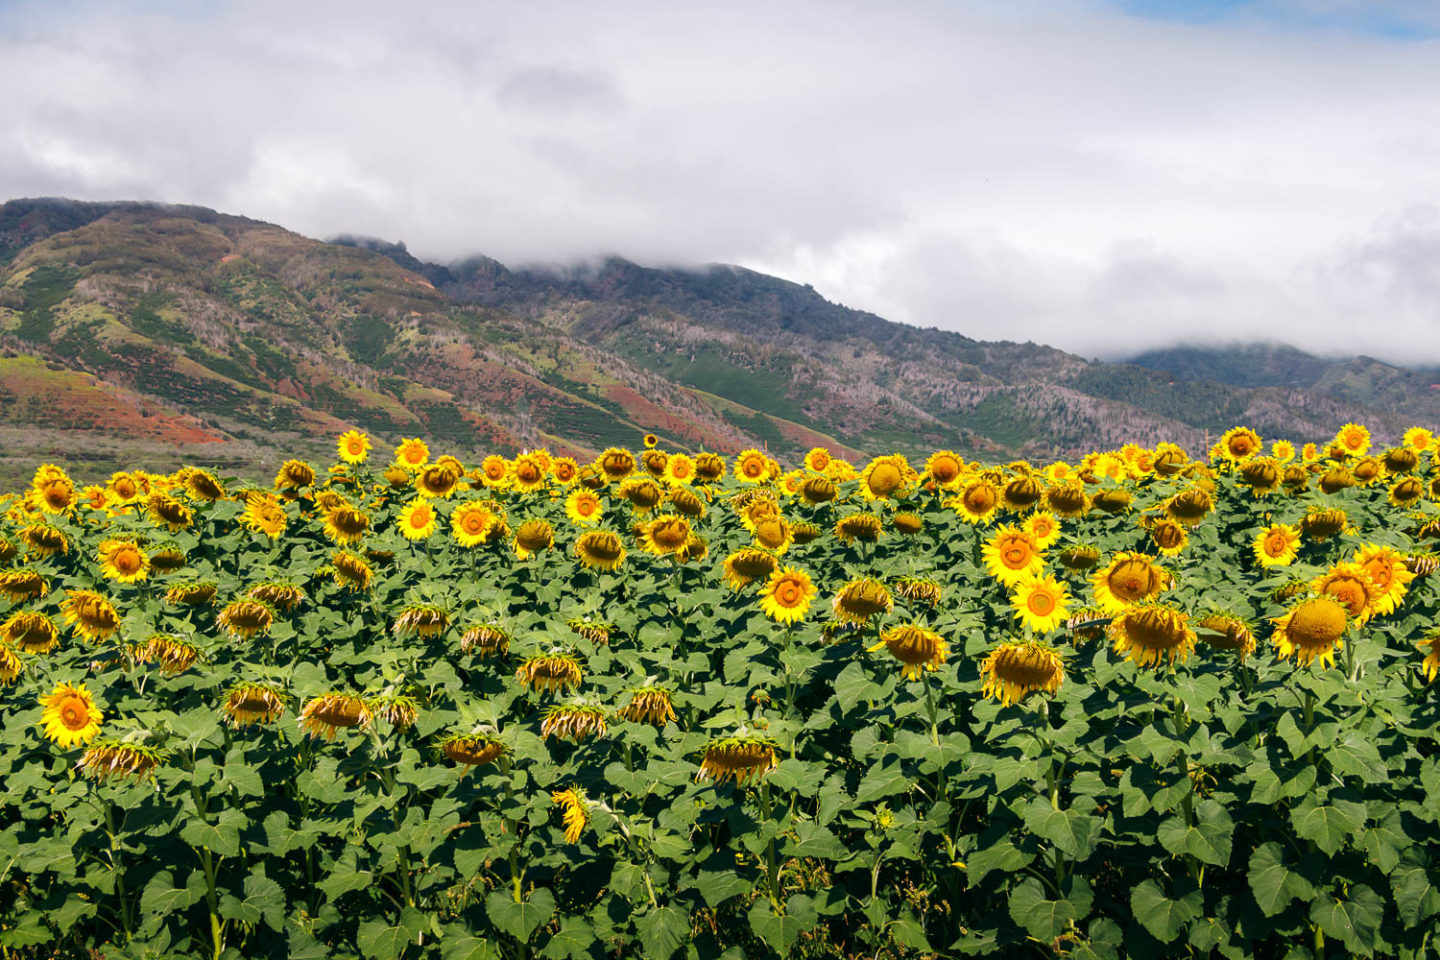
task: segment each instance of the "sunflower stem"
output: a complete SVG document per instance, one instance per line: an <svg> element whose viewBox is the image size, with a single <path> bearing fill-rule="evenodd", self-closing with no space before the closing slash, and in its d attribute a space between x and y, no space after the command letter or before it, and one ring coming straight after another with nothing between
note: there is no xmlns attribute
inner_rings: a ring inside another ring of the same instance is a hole
<svg viewBox="0 0 1440 960"><path fill-rule="evenodd" d="M778 914L781 910L779 894L779 869L774 836L767 841L766 851L767 881L772 905ZM770 790L768 782L762 781L760 789L760 799L763 819L767 822L771 819L771 805Z"/></svg>

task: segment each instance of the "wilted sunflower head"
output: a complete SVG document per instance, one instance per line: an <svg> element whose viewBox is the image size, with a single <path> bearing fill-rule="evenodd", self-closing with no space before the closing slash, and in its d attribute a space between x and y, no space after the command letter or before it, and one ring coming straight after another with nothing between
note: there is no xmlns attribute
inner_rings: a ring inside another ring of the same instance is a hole
<svg viewBox="0 0 1440 960"><path fill-rule="evenodd" d="M690 488L683 486L671 487L669 495L670 502L676 512L682 516L690 518L697 518L704 515L706 511L705 504L700 495Z"/></svg>
<svg viewBox="0 0 1440 960"><path fill-rule="evenodd" d="M1332 494L1357 485L1357 479L1355 475L1349 468L1342 464L1336 464L1326 471L1320 478L1320 489L1327 494Z"/></svg>
<svg viewBox="0 0 1440 960"><path fill-rule="evenodd" d="M142 779L150 775L164 760L164 753L156 747L110 738L101 738L90 745L76 764L76 769L88 778L104 782L116 777Z"/></svg>
<svg viewBox="0 0 1440 960"><path fill-rule="evenodd" d="M891 525L895 530L903 535L912 536L919 534L924 528L924 521L919 515L912 512L902 512L891 516Z"/></svg>
<svg viewBox="0 0 1440 960"><path fill-rule="evenodd" d="M301 460L291 459L282 464L277 473L273 486L277 491L293 491L312 486L315 481L315 470L307 463Z"/></svg>
<svg viewBox="0 0 1440 960"><path fill-rule="evenodd" d="M597 462L598 467L609 481L618 481L630 476L636 470L636 459L629 451L612 447L602 453Z"/></svg>
<svg viewBox="0 0 1440 960"><path fill-rule="evenodd" d="M453 734L441 740L437 746L438 752L445 757L463 766L470 767L488 765L501 757L506 751L504 744L494 736L478 734Z"/></svg>
<svg viewBox="0 0 1440 960"><path fill-rule="evenodd" d="M737 591L752 582L759 580L767 580L779 563L774 555L762 549L750 547L738 550L730 554L723 563L723 574L725 582Z"/></svg>
<svg viewBox="0 0 1440 960"><path fill-rule="evenodd" d="M676 719L670 691L661 687L648 685L632 691L629 702L617 712L622 718L632 723L644 723L663 728L668 723Z"/></svg>
<svg viewBox="0 0 1440 960"><path fill-rule="evenodd" d="M369 588L374 575L372 567L366 559L355 554L345 551L338 551L332 555L331 562L334 569L334 576L336 584L351 590L363 591Z"/></svg>
<svg viewBox="0 0 1440 960"><path fill-rule="evenodd" d="M1188 615L1176 609L1156 604L1147 604L1126 609L1113 619L1109 627L1114 651L1123 654L1141 667L1159 666L1162 660L1172 663L1183 662L1194 649L1197 637L1188 624Z"/></svg>
<svg viewBox="0 0 1440 960"><path fill-rule="evenodd" d="M841 586L833 598L832 607L835 617L839 619L864 624L873 616L890 612L893 608L893 600L889 591L883 583L868 577L849 581Z"/></svg>
<svg viewBox="0 0 1440 960"><path fill-rule="evenodd" d="M1023 512L1030 509L1040 502L1045 493L1045 489L1039 480L1033 476L1025 475L1008 480L1002 489L1001 496L1004 507L1015 512Z"/></svg>
<svg viewBox="0 0 1440 960"><path fill-rule="evenodd" d="M120 628L121 616L109 599L99 593L88 590L68 590L66 599L60 607L66 624L73 626L78 634L92 641L104 639L115 633Z"/></svg>
<svg viewBox="0 0 1440 960"><path fill-rule="evenodd" d="M647 448L640 456L640 463L648 475L656 479L664 478L669 458L665 452L657 449Z"/></svg>
<svg viewBox="0 0 1440 960"><path fill-rule="evenodd" d="M647 552L661 556L674 554L684 549L691 534L691 526L686 519L676 514L666 514L657 517L644 525L642 536L643 547Z"/></svg>
<svg viewBox="0 0 1440 960"><path fill-rule="evenodd" d="M1282 476L1280 464L1273 458L1254 458L1241 465L1238 472L1240 481L1251 487L1253 495L1260 497L1278 488Z"/></svg>
<svg viewBox="0 0 1440 960"><path fill-rule="evenodd" d="M894 626L882 632L880 642L868 648L871 653L884 647L891 656L901 663L902 677L908 680L920 680L926 671L934 671L947 661L950 646L939 633L913 623Z"/></svg>
<svg viewBox="0 0 1440 960"><path fill-rule="evenodd" d="M589 737L603 737L608 730L603 709L597 706L586 704L563 704L553 706L548 709L541 726L541 737L554 736L576 742Z"/></svg>
<svg viewBox="0 0 1440 960"><path fill-rule="evenodd" d="M1116 487L1099 491L1092 496L1091 502L1094 507L1106 513L1115 514L1123 512L1130 508L1133 498L1130 491L1122 487Z"/></svg>
<svg viewBox="0 0 1440 960"><path fill-rule="evenodd" d="M62 530L47 523L35 521L22 529L20 536L31 553L40 556L48 556L68 553L70 542Z"/></svg>
<svg viewBox="0 0 1440 960"><path fill-rule="evenodd" d="M697 780L714 779L718 784L729 781L738 787L758 778L778 766L777 752L778 744L767 738L755 735L741 735L713 739L705 745Z"/></svg>
<svg viewBox="0 0 1440 960"><path fill-rule="evenodd" d="M1096 603L1107 612L1120 613L1132 605L1154 597L1170 585L1170 577L1153 563L1148 555L1130 552L1121 552L1116 554L1108 566L1094 574L1091 581Z"/></svg>
<svg viewBox="0 0 1440 960"><path fill-rule="evenodd" d="M147 659L156 661L163 673L172 674L182 673L201 659L201 652L194 644L177 636L166 634L154 634L148 639L146 648Z"/></svg>
<svg viewBox="0 0 1440 960"><path fill-rule="evenodd" d="M415 698L407 695L387 695L374 698L368 705L375 716L386 721L399 731L409 730L419 718L419 705Z"/></svg>
<svg viewBox="0 0 1440 960"><path fill-rule="evenodd" d="M442 608L432 604L412 603L405 606L395 620L394 628L396 633L428 637L442 633L448 625L450 620L448 612Z"/></svg>
<svg viewBox="0 0 1440 960"><path fill-rule="evenodd" d="M665 497L664 489L653 480L647 477L635 477L625 481L619 488L619 495L630 503L636 512L643 513L654 509Z"/></svg>
<svg viewBox="0 0 1440 960"><path fill-rule="evenodd" d="M798 545L804 545L812 542L821 536L823 532L821 528L815 524L807 521L790 524L792 542Z"/></svg>
<svg viewBox="0 0 1440 960"><path fill-rule="evenodd" d="M1160 554L1166 556L1175 556L1180 554L1188 544L1188 533L1186 527L1177 521L1165 517L1152 523L1149 530L1151 540L1155 545Z"/></svg>
<svg viewBox="0 0 1440 960"><path fill-rule="evenodd" d="M910 576L901 576L892 582L893 592L898 596L912 603L924 604L933 608L939 603L942 595L942 588L939 582L932 579Z"/></svg>
<svg viewBox="0 0 1440 960"><path fill-rule="evenodd" d="M217 587L213 581L186 581L169 587L164 598L169 603L180 605L197 606L211 603L216 595Z"/></svg>
<svg viewBox="0 0 1440 960"><path fill-rule="evenodd" d="M834 500L838 495L838 491L834 483L829 478L822 475L813 475L804 479L800 487L800 497L808 504L813 505Z"/></svg>
<svg viewBox="0 0 1440 960"><path fill-rule="evenodd" d="M792 529L788 522L778 516L766 516L755 522L753 526L753 532L757 543L766 548L778 552L784 552L792 541L793 537Z"/></svg>
<svg viewBox="0 0 1440 960"><path fill-rule="evenodd" d="M999 700L1005 707L1018 703L1031 693L1041 691L1052 693L1057 692L1064 680L1063 661L1059 653L1046 644L1036 641L1009 641L1002 644L988 655L981 668L981 675L984 680L982 695Z"/></svg>
<svg viewBox="0 0 1440 960"><path fill-rule="evenodd" d="M574 550L575 555L585 566L609 571L618 568L625 559L626 551L622 541L618 534L605 530L591 530L580 535L575 541Z"/></svg>
<svg viewBox="0 0 1440 960"><path fill-rule="evenodd" d="M339 730L359 727L363 729L369 726L373 719L373 713L368 705L362 698L345 693L331 692L308 700L302 708L299 721L309 736L321 736L331 741Z"/></svg>
<svg viewBox="0 0 1440 960"><path fill-rule="evenodd" d="M59 642L59 629L49 617L39 612L27 611L17 611L9 616L0 627L0 641L10 647L25 653L34 654L44 654L53 649Z"/></svg>
<svg viewBox="0 0 1440 960"><path fill-rule="evenodd" d="M695 458L695 468L697 477L704 482L712 483L724 475L726 470L726 464L723 458L716 454L707 452L701 452Z"/></svg>
<svg viewBox="0 0 1440 960"><path fill-rule="evenodd" d="M1385 471L1390 474L1398 474L1410 472L1418 466L1419 456L1415 449L1407 446L1390 448L1382 455L1381 460Z"/></svg>
<svg viewBox="0 0 1440 960"><path fill-rule="evenodd" d="M222 703L221 709L233 726L242 727L257 723L268 723L278 719L283 714L288 697L280 687L269 683L240 681L229 688Z"/></svg>
<svg viewBox="0 0 1440 960"><path fill-rule="evenodd" d="M512 638L510 632L498 624L492 623L470 625L461 635L460 644L462 651L484 657L503 656L508 652Z"/></svg>
<svg viewBox="0 0 1440 960"><path fill-rule="evenodd" d="M1308 486L1310 475L1306 467L1298 464L1292 464L1285 467L1281 478L1281 482L1291 494L1303 492Z"/></svg>
<svg viewBox="0 0 1440 960"><path fill-rule="evenodd" d="M514 547L516 555L522 559L539 552L548 550L553 546L554 538L553 528L549 522L541 519L534 519L522 522L516 530Z"/></svg>
<svg viewBox="0 0 1440 960"><path fill-rule="evenodd" d="M1241 617L1227 612L1216 612L1207 615L1199 620L1199 625L1206 633L1197 633L1198 638L1214 649L1237 651L1242 661L1255 651L1257 645L1252 626Z"/></svg>
<svg viewBox="0 0 1440 960"><path fill-rule="evenodd" d="M268 603L257 599L237 599L228 604L217 616L216 621L217 625L223 628L233 637L247 639L258 634L263 635L268 633L275 620L275 612Z"/></svg>
<svg viewBox="0 0 1440 960"><path fill-rule="evenodd" d="M836 536L846 543L854 541L873 542L880 538L883 528L880 518L872 513L858 513L849 515L838 520L834 528Z"/></svg>
<svg viewBox="0 0 1440 960"><path fill-rule="evenodd" d="M580 664L574 657L566 654L549 654L531 657L524 661L517 670L516 677L523 685L541 692L563 692L568 689L579 685L583 676Z"/></svg>
<svg viewBox="0 0 1440 960"><path fill-rule="evenodd" d="M1301 526L1305 535L1320 543L1345 529L1348 522L1348 517L1345 511L1335 508L1313 509L1301 520Z"/></svg>
<svg viewBox="0 0 1440 960"><path fill-rule="evenodd" d="M167 573L183 568L188 562L186 554L179 547L172 545L162 545L152 553L149 557L151 567L162 573Z"/></svg>
<svg viewBox="0 0 1440 960"><path fill-rule="evenodd" d="M1420 478L1412 476L1402 478L1390 487L1387 499L1390 504L1397 507L1406 508L1412 506L1424 496L1425 488Z"/></svg>

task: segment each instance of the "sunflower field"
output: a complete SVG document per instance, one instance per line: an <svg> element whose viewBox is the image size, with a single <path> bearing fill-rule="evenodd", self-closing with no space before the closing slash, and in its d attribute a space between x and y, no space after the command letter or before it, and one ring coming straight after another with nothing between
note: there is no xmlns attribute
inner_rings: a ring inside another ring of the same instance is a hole
<svg viewBox="0 0 1440 960"><path fill-rule="evenodd" d="M791 470L765 456L611 449L586 465L540 451L468 465L410 438L384 458L360 432L342 435L333 467L289 460L263 488L192 466L166 476L135 470L85 488L51 464L0 505L0 956L38 957L666 958L1024 956L1440 956L1440 619L1440 443L1421 427L1387 450L1351 423L1331 440L1298 448L1236 427L1199 461L1173 445L1092 453L1076 463L982 465L943 450L913 465L898 454L852 465L817 447Z"/></svg>

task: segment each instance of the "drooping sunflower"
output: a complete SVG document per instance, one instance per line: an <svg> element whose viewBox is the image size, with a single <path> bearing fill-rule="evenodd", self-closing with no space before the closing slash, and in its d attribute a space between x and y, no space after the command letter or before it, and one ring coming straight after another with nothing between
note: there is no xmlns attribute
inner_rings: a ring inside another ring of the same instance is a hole
<svg viewBox="0 0 1440 960"><path fill-rule="evenodd" d="M611 571L617 569L623 563L626 556L626 550L620 537L616 533L605 530L591 530L581 534L576 540L573 549L575 555L585 567Z"/></svg>
<svg viewBox="0 0 1440 960"><path fill-rule="evenodd" d="M27 611L17 611L9 616L0 627L0 641L22 652L30 654L46 654L59 643L59 628L49 617L39 612Z"/></svg>
<svg viewBox="0 0 1440 960"><path fill-rule="evenodd" d="M778 562L774 555L762 549L749 547L740 549L727 556L722 565L723 579L734 590L739 590L756 580L767 580L777 568Z"/></svg>
<svg viewBox="0 0 1440 960"><path fill-rule="evenodd" d="M1004 525L983 545L982 552L987 571L1004 586L1012 587L1027 577L1039 575L1044 569L1044 556L1029 533L1013 525Z"/></svg>
<svg viewBox="0 0 1440 960"><path fill-rule="evenodd" d="M503 656L508 652L512 638L510 632L502 626L494 622L470 625L461 635L460 644L462 652L476 654L483 657Z"/></svg>
<svg viewBox="0 0 1440 960"><path fill-rule="evenodd" d="M669 455L661 450L651 448L643 451L639 459L646 473L653 478L659 480L664 478Z"/></svg>
<svg viewBox="0 0 1440 960"><path fill-rule="evenodd" d="M1354 560L1368 574L1378 593L1374 600L1375 615L1387 615L1395 611L1406 595L1410 584L1417 575L1407 567L1405 555L1393 548L1366 543L1357 553Z"/></svg>
<svg viewBox="0 0 1440 960"><path fill-rule="evenodd" d="M1348 517L1345 511L1337 508L1318 509L1313 507L1301 521L1301 527L1305 535L1318 542L1322 542L1344 530L1348 523Z"/></svg>
<svg viewBox="0 0 1440 960"><path fill-rule="evenodd" d="M435 532L437 525L435 507L430 501L422 497L418 497L401 508L399 520L399 531L407 540L418 541L427 539Z"/></svg>
<svg viewBox="0 0 1440 960"><path fill-rule="evenodd" d="M1408 473L1416 469L1420 460L1419 452L1407 446L1390 448L1381 455L1380 459L1383 466L1385 475L1399 475Z"/></svg>
<svg viewBox="0 0 1440 960"><path fill-rule="evenodd" d="M811 475L802 478L799 485L798 492L800 497L806 504L815 505L835 500L839 494L838 488L830 478L822 475Z"/></svg>
<svg viewBox="0 0 1440 960"><path fill-rule="evenodd" d="M566 623L571 632L599 645L608 645L614 628L613 624L602 620L589 614L579 617L570 618Z"/></svg>
<svg viewBox="0 0 1440 960"><path fill-rule="evenodd" d="M232 637L248 639L257 635L266 635L274 624L275 613L268 603L261 600L245 598L233 600L223 608L216 618L216 625L222 628Z"/></svg>
<svg viewBox="0 0 1440 960"><path fill-rule="evenodd" d="M629 702L617 711L622 718L632 723L644 723L662 728L668 723L676 720L670 691L662 687L648 685L632 691Z"/></svg>
<svg viewBox="0 0 1440 960"><path fill-rule="evenodd" d="M1066 481L1053 484L1046 488L1045 497L1046 504L1059 518L1072 519L1084 516L1091 508L1091 501L1083 485L1076 481Z"/></svg>
<svg viewBox="0 0 1440 960"><path fill-rule="evenodd" d="M38 699L43 709L40 722L45 737L63 749L88 744L99 735L104 713L98 706L83 682L77 685L63 682L57 685L50 694Z"/></svg>
<svg viewBox="0 0 1440 960"><path fill-rule="evenodd" d="M761 610L769 618L783 624L795 623L805 617L817 590L807 573L795 567L783 567L772 572L761 595Z"/></svg>
<svg viewBox="0 0 1440 960"><path fill-rule="evenodd" d="M258 723L271 723L283 715L288 697L282 689L270 683L241 681L232 685L227 691L220 708L232 726L239 728Z"/></svg>
<svg viewBox="0 0 1440 960"><path fill-rule="evenodd" d="M487 765L498 759L506 752L506 748L500 740L492 735L476 734L453 734L441 740L438 745L439 753L465 767L473 767Z"/></svg>
<svg viewBox="0 0 1440 960"><path fill-rule="evenodd" d="M335 545L346 546L360 542L370 528L370 516L348 503L342 502L337 504L325 513L323 528L326 535Z"/></svg>
<svg viewBox="0 0 1440 960"><path fill-rule="evenodd" d="M1222 435L1214 451L1219 457L1233 464L1239 464L1259 454L1263 449L1263 443L1256 432L1246 427L1233 427Z"/></svg>
<svg viewBox="0 0 1440 960"><path fill-rule="evenodd" d="M277 472L273 485L274 489L283 493L291 493L314 485L316 476L313 467L304 461L296 459L292 459L284 462Z"/></svg>
<svg viewBox="0 0 1440 960"><path fill-rule="evenodd" d="M727 467L724 458L717 454L703 451L695 455L695 470L697 478L704 483L713 483L725 475Z"/></svg>
<svg viewBox="0 0 1440 960"><path fill-rule="evenodd" d="M893 598L884 584L868 576L846 582L837 591L832 601L833 614L838 619L859 624L866 624L872 617L890 612L893 608Z"/></svg>
<svg viewBox="0 0 1440 960"><path fill-rule="evenodd" d="M1153 519L1149 524L1149 537L1161 556L1172 557L1180 555L1189 543L1189 534L1187 528L1177 521L1167 518Z"/></svg>
<svg viewBox="0 0 1440 960"><path fill-rule="evenodd" d="M163 574L179 570L187 565L188 559L184 551L174 544L161 544L149 555L149 559L151 568Z"/></svg>
<svg viewBox="0 0 1440 960"><path fill-rule="evenodd" d="M690 487L679 486L670 488L669 495L669 502L674 511L688 518L699 518L706 514L707 508L702 496Z"/></svg>
<svg viewBox="0 0 1440 960"><path fill-rule="evenodd" d="M1350 621L1346 604L1328 596L1319 596L1303 600L1283 616L1272 620L1275 628L1271 640L1279 657L1283 659L1294 658L1299 665L1308 665L1318 659L1322 665L1334 665L1336 649L1343 649L1343 638Z"/></svg>
<svg viewBox="0 0 1440 960"><path fill-rule="evenodd" d="M44 596L48 593L50 588L49 581L36 571L22 568L0 571L0 594L15 602L22 602Z"/></svg>
<svg viewBox="0 0 1440 960"><path fill-rule="evenodd" d="M915 536L922 532L925 526L923 518L914 512L904 511L891 515L891 527L904 536Z"/></svg>
<svg viewBox="0 0 1440 960"><path fill-rule="evenodd" d="M1342 562L1333 565L1325 572L1310 582L1311 589L1319 595L1331 597L1345 606L1350 620L1357 626L1362 626L1379 613L1378 605L1382 593L1364 566L1353 562Z"/></svg>
<svg viewBox="0 0 1440 960"><path fill-rule="evenodd" d="M696 780L713 779L718 785L728 781L740 788L753 779L758 779L778 766L777 750L778 744L767 738L758 735L743 734L735 736L711 739L703 749L703 755Z"/></svg>
<svg viewBox="0 0 1440 960"><path fill-rule="evenodd" d="M216 595L218 586L212 581L185 581L174 584L167 589L165 599L167 603L189 606L199 606L211 603Z"/></svg>
<svg viewBox="0 0 1440 960"><path fill-rule="evenodd" d="M60 604L64 622L87 640L98 641L109 637L118 630L121 622L120 614L108 598L94 591L86 590L67 590L67 599Z"/></svg>
<svg viewBox="0 0 1440 960"><path fill-rule="evenodd" d="M675 514L663 514L644 524L641 533L641 542L645 551L658 556L672 555L684 549L691 534L691 526L685 518Z"/></svg>
<svg viewBox="0 0 1440 960"><path fill-rule="evenodd" d="M1091 503L1093 507L1109 514L1116 514L1124 512L1130 509L1133 498L1131 493L1128 489L1121 487L1099 490L1091 498Z"/></svg>
<svg viewBox="0 0 1440 960"><path fill-rule="evenodd" d="M1105 613L1122 613L1133 605L1152 599L1171 586L1174 578L1154 564L1152 558L1145 554L1123 551L1116 554L1105 568L1099 570L1090 578L1095 602Z"/></svg>
<svg viewBox="0 0 1440 960"><path fill-rule="evenodd" d="M588 801L582 791L575 786L564 790L551 792L551 801L562 808L562 822L564 829L564 836L567 843L574 844L578 842L584 829L589 822Z"/></svg>
<svg viewBox="0 0 1440 960"><path fill-rule="evenodd" d="M374 575L373 568L365 558L347 551L337 551L332 555L331 562L334 572L334 580L337 585L353 591L363 591L369 588Z"/></svg>
<svg viewBox="0 0 1440 960"><path fill-rule="evenodd" d="M1265 567L1289 565L1297 558L1300 541L1300 531L1297 527L1281 523L1274 523L1262 530L1253 541L1253 553L1259 563Z"/></svg>
<svg viewBox="0 0 1440 960"><path fill-rule="evenodd" d="M874 458L863 470L860 477L859 491L866 500L887 500L904 495L910 485L913 473L905 457L897 453Z"/></svg>
<svg viewBox="0 0 1440 960"><path fill-rule="evenodd" d="M618 489L619 495L630 503L635 513L640 514L647 513L653 510L664 500L665 492L661 486L649 477L638 476L629 478L621 482Z"/></svg>
<svg viewBox="0 0 1440 960"><path fill-rule="evenodd" d="M518 559L524 560L534 554L549 550L554 546L554 531L552 525L547 521L539 519L532 519L523 522L516 528L513 545L513 552Z"/></svg>
<svg viewBox="0 0 1440 960"><path fill-rule="evenodd" d="M1041 578L1036 575L1022 580L1016 585L1011 602L1017 619L1036 634L1043 634L1058 629L1068 618L1070 605L1073 601L1068 586L1052 576Z"/></svg>
<svg viewBox="0 0 1440 960"><path fill-rule="evenodd" d="M564 654L550 654L530 657L523 662L517 670L516 677L523 685L543 693L555 692L561 693L580 684L583 677L581 665L574 657Z"/></svg>
<svg viewBox="0 0 1440 960"><path fill-rule="evenodd" d="M1026 473L1008 480L1001 488L1000 493L1001 506L1012 512L1023 514L1034 508L1045 497L1045 488L1037 478Z"/></svg>
<svg viewBox="0 0 1440 960"><path fill-rule="evenodd" d="M423 466L429 461L430 452L427 444L419 438L406 438L396 448L394 452L394 463L404 469L412 473L418 473Z"/></svg>
<svg viewBox="0 0 1440 960"><path fill-rule="evenodd" d="M1113 618L1108 628L1112 641L1112 649L1117 653L1121 653L1141 667L1153 666L1158 667L1163 659L1172 664L1186 660L1195 647L1197 636L1188 624L1189 616L1178 609L1157 604L1145 604L1126 608Z"/></svg>
<svg viewBox="0 0 1440 960"><path fill-rule="evenodd" d="M1038 641L1007 641L992 651L982 664L981 675L984 681L982 692L984 696L999 700L1004 707L1018 703L1032 692L1056 693L1064 681L1064 665L1061 655L1050 646Z"/></svg>
<svg viewBox="0 0 1440 960"><path fill-rule="evenodd" d="M576 743L588 737L603 737L608 730L603 709L597 706L586 704L565 704L551 706L547 711L541 725L541 737L555 736L562 739L569 739Z"/></svg>
<svg viewBox="0 0 1440 960"><path fill-rule="evenodd" d="M922 604L933 608L939 604L942 594L942 585L933 579L910 576L902 576L895 579L892 584L894 594L911 603Z"/></svg>
<svg viewBox="0 0 1440 960"><path fill-rule="evenodd" d="M63 530L44 522L36 522L28 525L21 530L20 537L31 554L44 557L60 554L69 554L69 541Z"/></svg>
<svg viewBox="0 0 1440 960"><path fill-rule="evenodd" d="M19 655L7 644L0 643L0 684L12 684L24 671L24 664Z"/></svg>
<svg viewBox="0 0 1440 960"><path fill-rule="evenodd" d="M164 753L156 747L114 739L102 738L89 746L76 765L76 769L88 778L105 782L115 777L143 779L151 774L164 760Z"/></svg>
<svg viewBox="0 0 1440 960"><path fill-rule="evenodd" d="M838 519L833 529L836 535L845 544L853 541L874 542L879 539L883 531L882 520L873 513L855 513Z"/></svg>
<svg viewBox="0 0 1440 960"><path fill-rule="evenodd" d="M1365 426L1353 423L1346 423L1337 433L1333 442L1333 446L1337 447L1346 455L1353 457L1363 456L1369 449L1371 444L1371 433Z"/></svg>
<svg viewBox="0 0 1440 960"><path fill-rule="evenodd" d="M1419 477L1409 476L1401 479L1389 487L1387 500L1390 505L1402 508L1407 508L1413 506L1424 496L1425 488L1423 481Z"/></svg>
<svg viewBox="0 0 1440 960"><path fill-rule="evenodd" d="M1207 632L1202 634L1197 631L1197 637L1212 648L1237 652L1242 662L1256 650L1257 644L1253 627L1241 617L1227 612L1215 612L1207 615L1199 620L1199 627Z"/></svg>
<svg viewBox="0 0 1440 960"><path fill-rule="evenodd" d="M605 478L611 482L617 482L623 480L633 474L637 466L637 461L632 453L621 448L611 447L602 452L596 463Z"/></svg>
<svg viewBox="0 0 1440 960"><path fill-rule="evenodd" d="M309 736L322 736L327 740L332 740L340 729L367 728L373 720L373 713L366 701L359 697L345 693L331 692L308 700L302 708L299 721Z"/></svg>
<svg viewBox="0 0 1440 960"><path fill-rule="evenodd" d="M395 620L394 629L397 634L425 637L435 636L443 632L449 624L450 618L446 610L433 604L411 603L405 606Z"/></svg>
<svg viewBox="0 0 1440 960"><path fill-rule="evenodd" d="M156 661L162 672L171 675L182 673L201 659L201 652L197 646L177 636L165 634L153 634L147 639L146 650L148 659Z"/></svg>
<svg viewBox="0 0 1440 960"><path fill-rule="evenodd" d="M882 632L880 641L868 648L867 652L874 652L884 647L890 655L901 663L902 675L907 680L920 680L926 671L936 671L949 657L949 644L940 634L918 624L911 623L894 626Z"/></svg>

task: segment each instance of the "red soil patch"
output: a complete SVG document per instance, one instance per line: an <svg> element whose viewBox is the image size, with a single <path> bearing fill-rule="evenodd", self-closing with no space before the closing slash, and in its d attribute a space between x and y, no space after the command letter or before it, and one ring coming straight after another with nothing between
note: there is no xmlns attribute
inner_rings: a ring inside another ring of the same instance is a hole
<svg viewBox="0 0 1440 960"><path fill-rule="evenodd" d="M6 422L46 429L92 430L125 437L176 443L226 442L226 437L205 428L192 418L178 414L134 392L83 373L67 369L53 370L41 362L28 358L0 359L0 417Z"/></svg>
<svg viewBox="0 0 1440 960"><path fill-rule="evenodd" d="M732 452L733 442L687 417L673 413L651 401L635 390L622 384L613 384L605 390L606 398L619 404L636 424L646 429L685 439L698 447L725 452Z"/></svg>

